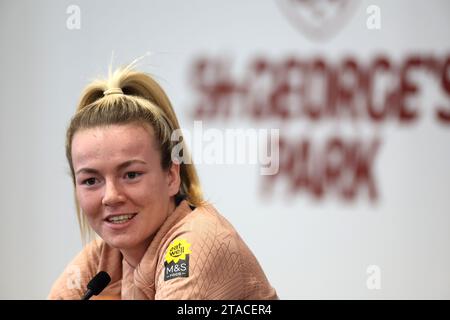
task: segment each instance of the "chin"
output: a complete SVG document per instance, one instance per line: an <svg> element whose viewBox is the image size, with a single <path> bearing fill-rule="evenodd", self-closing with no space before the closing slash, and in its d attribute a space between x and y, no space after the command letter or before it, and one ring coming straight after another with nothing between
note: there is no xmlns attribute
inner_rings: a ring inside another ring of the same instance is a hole
<svg viewBox="0 0 450 320"><path fill-rule="evenodd" d="M140 243L137 239L133 238L128 235L114 235L116 236L112 236L102 237L105 242L112 247L118 249L128 249L132 248L136 246Z"/></svg>

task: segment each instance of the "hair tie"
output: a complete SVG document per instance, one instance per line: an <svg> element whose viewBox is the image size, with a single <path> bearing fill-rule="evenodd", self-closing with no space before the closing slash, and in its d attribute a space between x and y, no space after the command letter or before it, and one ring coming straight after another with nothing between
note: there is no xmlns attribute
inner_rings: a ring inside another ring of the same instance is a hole
<svg viewBox="0 0 450 320"><path fill-rule="evenodd" d="M123 94L123 92L121 88L110 88L112 89L108 89L103 92L104 96L110 95L113 94Z"/></svg>

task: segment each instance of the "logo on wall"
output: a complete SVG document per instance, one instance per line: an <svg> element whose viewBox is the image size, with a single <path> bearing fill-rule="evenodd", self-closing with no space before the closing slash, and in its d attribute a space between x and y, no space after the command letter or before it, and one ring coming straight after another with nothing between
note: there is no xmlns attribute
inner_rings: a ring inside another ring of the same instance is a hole
<svg viewBox="0 0 450 320"><path fill-rule="evenodd" d="M249 119L251 126L269 125L280 129L279 148L279 170L277 174L263 177L261 188L264 198L281 194L291 196L308 195L317 201L332 197L351 203L362 196L374 204L380 197L377 176L377 156L383 144L384 126L397 126L405 129L414 126L421 119L426 117L441 126L450 126L450 55L436 55L413 53L396 59L386 54L375 55L369 60L350 55L331 60L324 56L306 57L302 55L281 57L264 56L250 57L246 64L234 69L229 58L204 55L193 61L190 72L189 83L192 87L194 98L191 107L193 119L228 121L234 119ZM429 92L438 93L434 97ZM276 186L281 183L282 190Z"/></svg>
<svg viewBox="0 0 450 320"><path fill-rule="evenodd" d="M378 172L386 170L385 163L376 162L386 140L386 128L398 127L404 130L414 127L424 118L442 127L450 128L450 53L410 52L396 57L389 52L360 56L356 54L347 54L333 57L322 54L307 56L300 52L296 53L288 52L278 56L261 53L247 58L244 62L234 63L234 58L229 56L213 56L206 53L199 54L191 63L188 78L194 100L190 103L191 117L196 120L219 121L227 126L227 121L248 119L250 127L279 128L279 170L276 174L262 177L260 187L263 198L282 196L308 196L317 201L333 198L352 203L362 197L374 204L382 197L378 181ZM359 4L354 0L276 0L284 12L304 34L315 39L328 39L345 25ZM398 165L397 160L391 158L389 164Z"/></svg>
<svg viewBox="0 0 450 320"><path fill-rule="evenodd" d="M283 13L294 26L307 37L313 40L326 40L336 35L349 20L355 11L359 3L354 0L277 0L278 5Z"/></svg>

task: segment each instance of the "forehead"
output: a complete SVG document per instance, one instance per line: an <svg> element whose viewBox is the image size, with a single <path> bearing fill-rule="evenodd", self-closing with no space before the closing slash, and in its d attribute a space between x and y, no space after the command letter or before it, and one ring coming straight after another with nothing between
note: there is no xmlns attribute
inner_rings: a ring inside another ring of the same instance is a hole
<svg viewBox="0 0 450 320"><path fill-rule="evenodd" d="M146 127L135 124L128 124L124 125L113 125L84 129L77 131L74 136L72 142L72 158L74 166L86 164L95 161L104 161L111 162L125 160L137 157L149 161L152 156L157 152L154 146L154 133L150 126Z"/></svg>

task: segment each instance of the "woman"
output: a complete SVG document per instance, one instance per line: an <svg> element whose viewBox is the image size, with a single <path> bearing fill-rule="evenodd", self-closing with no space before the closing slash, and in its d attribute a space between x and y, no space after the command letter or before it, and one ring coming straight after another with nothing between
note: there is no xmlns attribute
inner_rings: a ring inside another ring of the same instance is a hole
<svg viewBox="0 0 450 320"><path fill-rule="evenodd" d="M180 128L178 121L168 98L160 86L148 75L134 70L131 65L109 73L108 80L98 80L87 86L67 131L66 152L74 184L78 218L82 233L86 236L95 234L102 238L91 241L68 266L53 286L49 295L49 299L80 299L85 292L87 284L99 271L105 271L111 276L111 282L98 297L126 299L277 299L276 291L272 288L255 257L227 220L218 213L213 206L203 200L199 181L194 165L172 156L172 150L179 141L171 141L172 132ZM186 147L182 144L182 158L187 159Z"/></svg>

